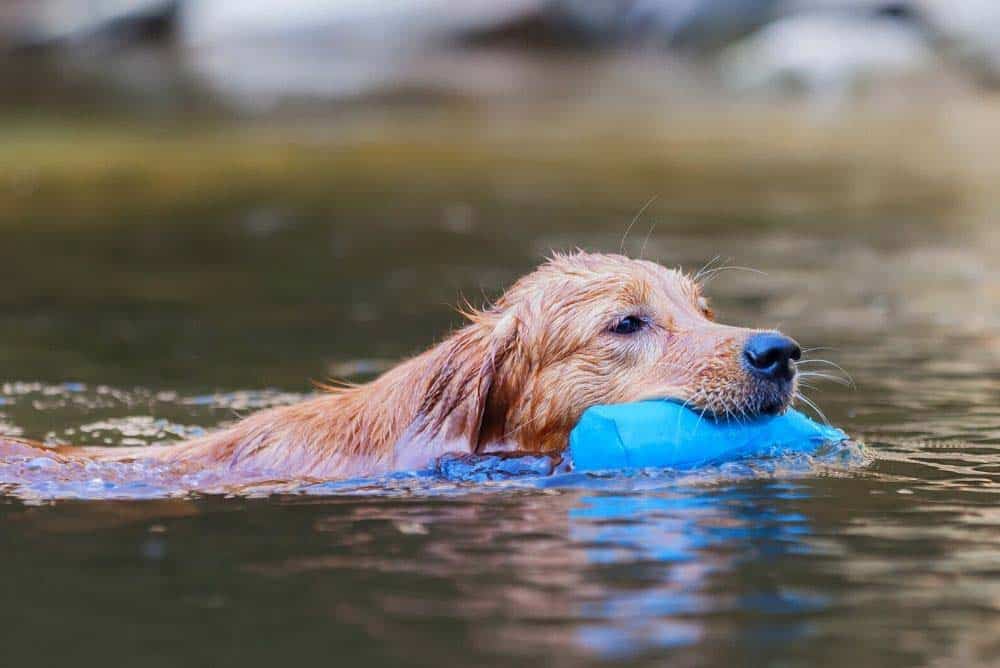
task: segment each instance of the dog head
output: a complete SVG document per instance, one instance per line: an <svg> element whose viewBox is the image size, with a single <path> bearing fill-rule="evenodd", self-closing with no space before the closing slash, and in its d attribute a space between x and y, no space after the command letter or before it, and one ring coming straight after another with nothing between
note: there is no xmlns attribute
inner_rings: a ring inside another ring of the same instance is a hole
<svg viewBox="0 0 1000 668"><path fill-rule="evenodd" d="M670 397L715 417L736 418L779 413L789 406L796 392L795 361L801 356L796 342L778 333L718 324L698 283L687 275L652 262L615 255L580 253L554 256L534 272L517 281L491 308L467 314L471 322L437 349L421 412L424 427L466 440L472 452L504 448L550 453L564 449L570 431L588 406Z"/></svg>

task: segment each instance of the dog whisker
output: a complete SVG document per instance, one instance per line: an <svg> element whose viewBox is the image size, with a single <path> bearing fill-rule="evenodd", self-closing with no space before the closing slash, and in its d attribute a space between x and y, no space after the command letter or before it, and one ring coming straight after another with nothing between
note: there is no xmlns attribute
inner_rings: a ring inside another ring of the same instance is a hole
<svg viewBox="0 0 1000 668"><path fill-rule="evenodd" d="M625 252L624 247L631 230L640 219L643 213L660 197L656 194L649 198L644 205L640 208L624 231L620 244L620 254L624 256Z"/></svg>
<svg viewBox="0 0 1000 668"><path fill-rule="evenodd" d="M794 364L797 368L806 364L825 364L842 372L848 381L849 381L852 388L856 388L856 385L850 373L846 371L843 367L836 363L829 360L817 358L811 358L798 361Z"/></svg>
<svg viewBox="0 0 1000 668"><path fill-rule="evenodd" d="M715 263L720 260L721 255L716 255L704 265L693 275L691 277L692 282L696 283L700 283L700 279L709 268Z"/></svg>
<svg viewBox="0 0 1000 668"><path fill-rule="evenodd" d="M767 273L763 271L749 267L732 265L725 266L714 268L707 271L701 276L697 282L703 287L707 286L712 279L718 274L724 271L743 271L761 275L767 276Z"/></svg>
<svg viewBox="0 0 1000 668"><path fill-rule="evenodd" d="M735 410L730 408L729 402L723 399L724 411L727 419L737 420L738 417Z"/></svg>
<svg viewBox="0 0 1000 668"><path fill-rule="evenodd" d="M799 372L798 375L801 378L815 378L829 381L841 385L849 387L853 387L853 384L849 380L839 376L818 372L811 372L808 371L804 372Z"/></svg>
<svg viewBox="0 0 1000 668"><path fill-rule="evenodd" d="M696 423L695 430L696 432L706 413L709 409L709 405L705 402L700 412L698 421ZM696 396L700 395L702 401L705 399L703 390L699 390L696 394Z"/></svg>
<svg viewBox="0 0 1000 668"><path fill-rule="evenodd" d="M801 392L797 391L794 396L797 399L801 401L814 411L827 426L831 424L821 409L810 399Z"/></svg>
<svg viewBox="0 0 1000 668"><path fill-rule="evenodd" d="M639 259L642 260L644 257L645 250L648 243L652 234L656 227L657 221L654 219L651 223L640 249Z"/></svg>

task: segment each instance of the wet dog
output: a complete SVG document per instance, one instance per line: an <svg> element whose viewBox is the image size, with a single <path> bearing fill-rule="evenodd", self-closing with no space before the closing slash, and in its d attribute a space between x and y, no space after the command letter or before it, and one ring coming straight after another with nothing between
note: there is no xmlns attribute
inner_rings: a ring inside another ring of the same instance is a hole
<svg viewBox="0 0 1000 668"><path fill-rule="evenodd" d="M180 444L142 447L59 447L55 457L104 461L151 461L190 470L216 468L278 478L338 479L424 467L446 453L516 452L558 454L565 448L570 431L588 406L672 397L704 412L721 416L751 416L785 411L796 392L795 362L801 356L797 343L778 333L717 324L696 278L651 262L616 255L581 253L555 255L535 271L519 280L491 307L466 313L468 324L431 349L400 364L368 384L331 388L300 404L263 410L213 434ZM10 447L34 450L33 445L9 443Z"/></svg>

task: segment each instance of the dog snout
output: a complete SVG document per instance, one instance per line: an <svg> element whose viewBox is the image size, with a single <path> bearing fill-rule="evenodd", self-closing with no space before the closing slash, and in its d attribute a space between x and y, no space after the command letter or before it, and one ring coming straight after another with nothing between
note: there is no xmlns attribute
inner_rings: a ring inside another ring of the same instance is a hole
<svg viewBox="0 0 1000 668"><path fill-rule="evenodd" d="M790 338L776 332L765 332L752 335L744 345L743 355L746 366L751 373L759 377L769 380L790 380L794 377L796 372L793 362L801 359L801 350L797 342Z"/></svg>

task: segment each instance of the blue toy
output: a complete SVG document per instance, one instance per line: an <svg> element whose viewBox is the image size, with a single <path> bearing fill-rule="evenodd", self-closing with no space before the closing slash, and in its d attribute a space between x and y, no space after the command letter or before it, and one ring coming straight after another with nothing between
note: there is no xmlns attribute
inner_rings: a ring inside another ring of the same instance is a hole
<svg viewBox="0 0 1000 668"><path fill-rule="evenodd" d="M812 454L825 444L837 444L849 439L841 429L816 423L798 411L790 410L778 416L764 416L751 420L714 420L673 401L657 400L625 404L597 406L587 409L569 437L569 451L574 469L583 471L653 467L688 469L710 464L762 456L796 453Z"/></svg>

